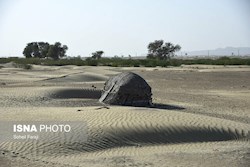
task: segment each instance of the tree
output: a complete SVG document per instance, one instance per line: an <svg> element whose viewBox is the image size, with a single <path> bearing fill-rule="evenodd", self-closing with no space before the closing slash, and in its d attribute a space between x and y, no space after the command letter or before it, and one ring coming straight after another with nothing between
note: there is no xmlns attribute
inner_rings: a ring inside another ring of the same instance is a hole
<svg viewBox="0 0 250 167"><path fill-rule="evenodd" d="M147 58L152 59L166 59L164 60L169 59L174 56L174 54L175 52L180 50L181 48L179 44L175 45L169 42L166 42L165 45L163 40L156 40L153 42L149 43L148 48L148 53Z"/></svg>
<svg viewBox="0 0 250 167"><path fill-rule="evenodd" d="M30 42L32 43L28 43L27 45L24 49L23 53L26 58L32 58L30 57L40 58L44 58L49 57L55 59L55 60L63 57L66 56L66 52L68 48L66 45L64 45L62 46L60 42L57 42L53 45L48 44L50 43L44 42Z"/></svg>
<svg viewBox="0 0 250 167"><path fill-rule="evenodd" d="M49 48L48 52L46 56L46 57L51 58L55 60L59 58L59 56L57 54L57 50L55 46L56 45L50 45Z"/></svg>
<svg viewBox="0 0 250 167"><path fill-rule="evenodd" d="M40 58L46 58L47 56L48 51L50 46L49 43L45 42L38 42L39 49L40 53Z"/></svg>
<svg viewBox="0 0 250 167"><path fill-rule="evenodd" d="M33 42L32 45L33 56L37 58L40 58L41 56L40 52L39 51L39 47L37 42Z"/></svg>
<svg viewBox="0 0 250 167"><path fill-rule="evenodd" d="M23 52L24 56L27 58L33 57L38 58L45 58L48 51L49 44L44 42L30 42L32 43L28 43Z"/></svg>
<svg viewBox="0 0 250 167"><path fill-rule="evenodd" d="M92 54L92 58L95 59L100 59L101 57L104 53L103 51L97 51L93 53Z"/></svg>
<svg viewBox="0 0 250 167"><path fill-rule="evenodd" d="M55 60L59 60L58 59L66 56L66 52L68 48L66 45L61 46L61 43L60 42L56 42L54 45L50 45L48 50L47 57L49 57Z"/></svg>
<svg viewBox="0 0 250 167"><path fill-rule="evenodd" d="M24 49L23 53L26 58L31 58L32 56L33 48L32 47L32 43L28 43L26 47Z"/></svg>

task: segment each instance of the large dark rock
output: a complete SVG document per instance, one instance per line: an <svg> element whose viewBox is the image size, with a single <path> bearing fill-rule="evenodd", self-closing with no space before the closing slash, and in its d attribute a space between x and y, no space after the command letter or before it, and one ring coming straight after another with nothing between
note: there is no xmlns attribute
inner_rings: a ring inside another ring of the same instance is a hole
<svg viewBox="0 0 250 167"><path fill-rule="evenodd" d="M143 78L136 74L131 72L125 72L112 77L107 81L106 81L102 95L99 101L108 104L119 105L140 106L150 106L152 103L152 97L151 88Z"/></svg>

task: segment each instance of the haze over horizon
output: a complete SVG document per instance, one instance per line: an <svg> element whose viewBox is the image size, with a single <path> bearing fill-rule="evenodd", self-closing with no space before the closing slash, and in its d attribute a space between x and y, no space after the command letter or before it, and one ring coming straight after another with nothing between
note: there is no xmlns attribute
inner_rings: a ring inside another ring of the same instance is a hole
<svg viewBox="0 0 250 167"><path fill-rule="evenodd" d="M18 56L22 57L22 52L27 43L31 42L40 41L48 42L52 44L58 41L68 46L67 56L76 56L80 55L85 57L98 50L104 50L105 56L124 55L140 56L147 53L147 43L157 40L162 39L166 42L170 42L181 45L182 51L207 50L229 47L250 47L250 1L246 0L212 0L208 1L194 0L184 1L178 0L174 1L164 0L140 0L136 1L128 0L81 0L68 1L66 0L56 0L52 1L48 0L0 0L0 57Z"/></svg>

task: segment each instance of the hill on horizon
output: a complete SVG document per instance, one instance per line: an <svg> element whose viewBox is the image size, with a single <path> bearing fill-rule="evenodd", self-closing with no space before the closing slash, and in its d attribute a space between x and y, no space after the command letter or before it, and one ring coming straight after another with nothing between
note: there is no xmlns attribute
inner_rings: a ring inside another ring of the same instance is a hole
<svg viewBox="0 0 250 167"><path fill-rule="evenodd" d="M245 56L250 55L250 47L227 47L223 48L219 48L212 50L206 50L190 51L182 51L178 53L178 56L183 55L181 56L185 56L185 53L187 53L187 56L239 56Z"/></svg>

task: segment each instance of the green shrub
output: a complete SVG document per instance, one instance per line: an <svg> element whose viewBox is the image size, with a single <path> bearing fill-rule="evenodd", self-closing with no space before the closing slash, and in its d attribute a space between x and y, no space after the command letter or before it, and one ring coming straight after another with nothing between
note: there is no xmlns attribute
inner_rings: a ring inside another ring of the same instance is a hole
<svg viewBox="0 0 250 167"><path fill-rule="evenodd" d="M23 69L30 70L33 68L32 65L28 64L25 64L23 67Z"/></svg>
<svg viewBox="0 0 250 167"><path fill-rule="evenodd" d="M13 64L15 68L22 68L26 70L31 70L32 69L32 65L28 64L23 64L15 63Z"/></svg>
<svg viewBox="0 0 250 167"><path fill-rule="evenodd" d="M8 63L11 62L10 58L0 58L0 64Z"/></svg>

